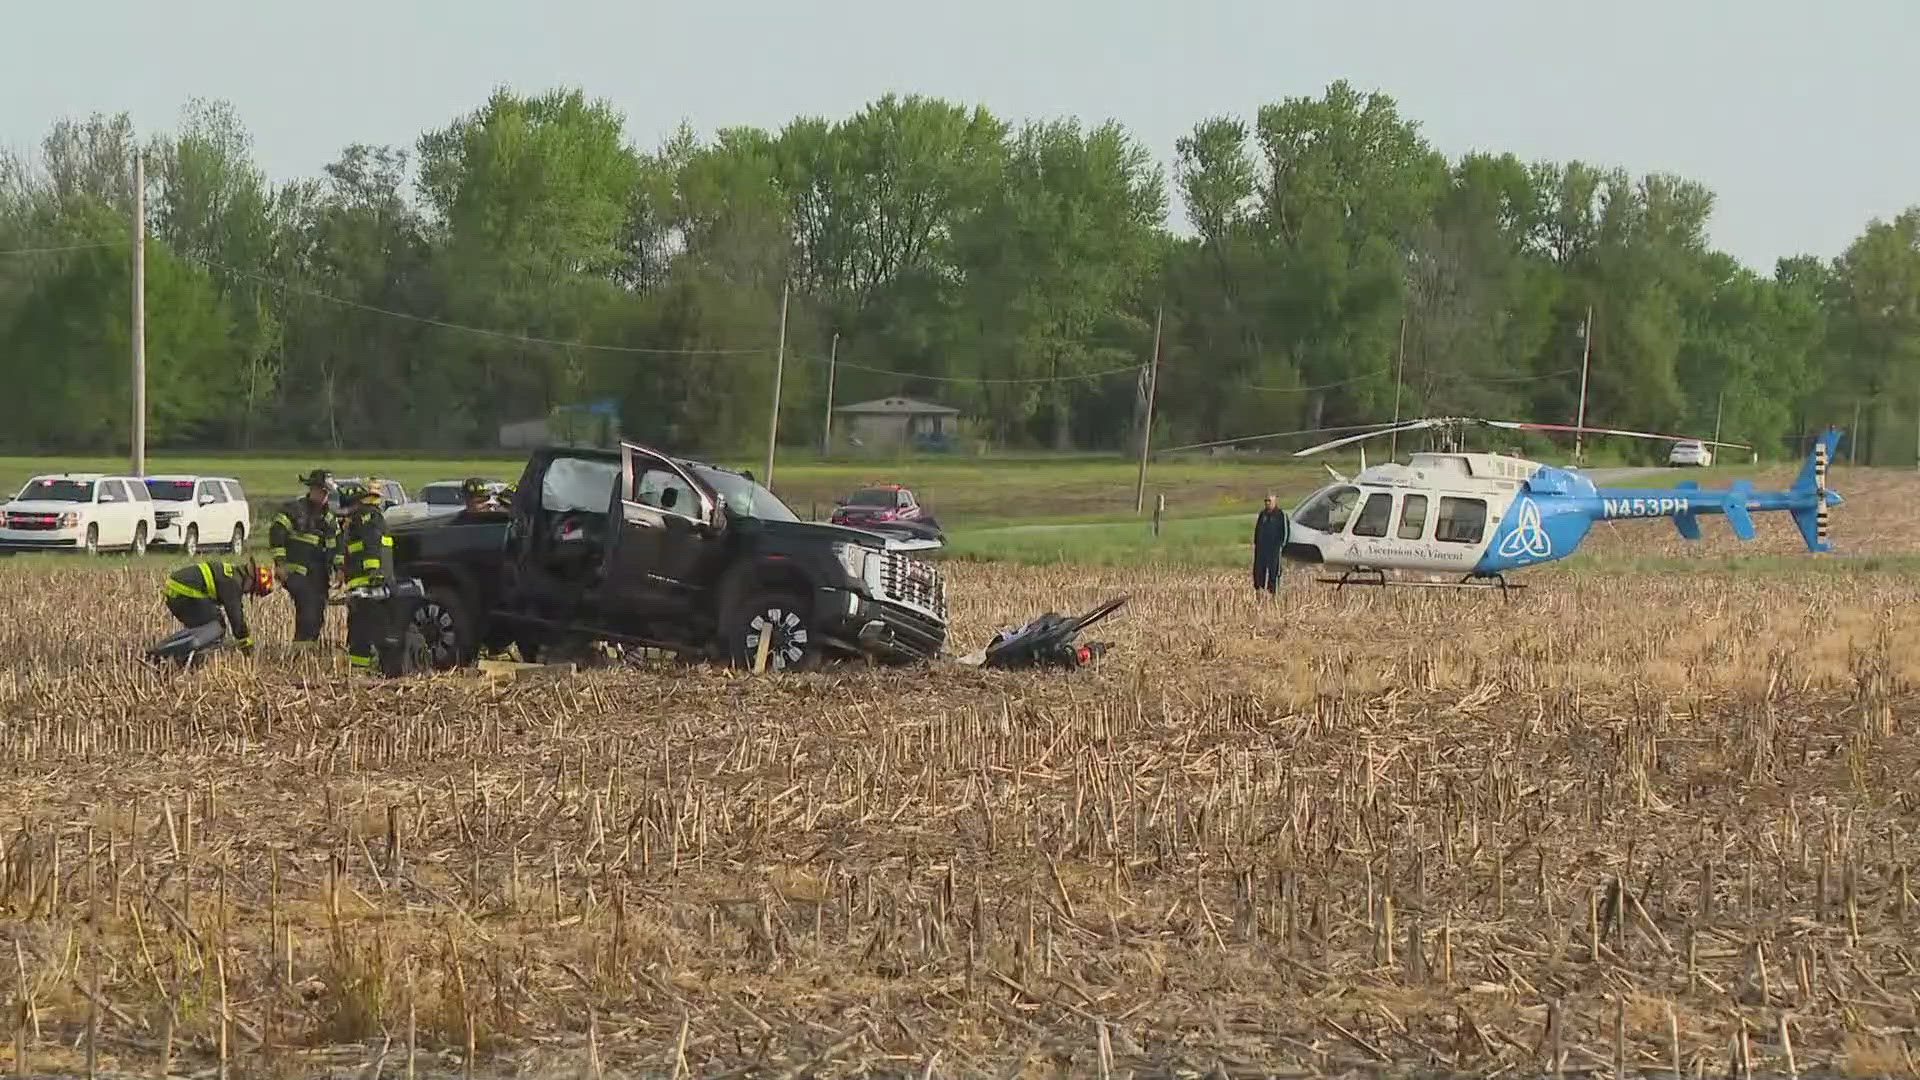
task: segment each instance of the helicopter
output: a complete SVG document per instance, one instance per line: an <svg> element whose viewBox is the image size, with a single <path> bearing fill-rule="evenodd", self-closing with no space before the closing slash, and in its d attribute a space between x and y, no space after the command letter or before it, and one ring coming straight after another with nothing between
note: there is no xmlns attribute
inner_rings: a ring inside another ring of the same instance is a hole
<svg viewBox="0 0 1920 1080"><path fill-rule="evenodd" d="M1674 441L1688 437L1581 426L1451 417L1409 421L1335 439L1294 453L1299 458L1384 435L1421 430L1438 431L1443 450L1414 452L1407 464L1388 462L1366 467L1350 479L1327 467L1334 480L1303 499L1291 513L1285 559L1342 571L1338 577L1319 577L1322 583L1457 588L1524 588L1506 580L1505 574L1572 555L1595 521L1669 517L1685 540L1701 539L1700 514L1723 514L1740 540L1754 538L1753 511L1789 512L1810 552L1828 552L1829 508L1841 504L1841 495L1827 487L1827 469L1842 433L1829 427L1815 441L1797 480L1787 491L1757 492L1750 481L1738 480L1723 489L1706 489L1689 480L1668 488L1602 488L1578 468L1551 466L1508 454L1460 452L1461 433L1469 424L1519 431L1581 432ZM1457 581L1388 580L1388 571L1460 575ZM1740 444L1694 439L1711 446L1748 448Z"/></svg>

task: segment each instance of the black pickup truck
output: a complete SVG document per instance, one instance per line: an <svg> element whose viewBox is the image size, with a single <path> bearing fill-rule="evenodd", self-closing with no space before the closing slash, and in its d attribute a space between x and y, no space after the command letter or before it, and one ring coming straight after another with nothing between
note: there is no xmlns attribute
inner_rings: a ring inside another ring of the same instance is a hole
<svg viewBox="0 0 1920 1080"><path fill-rule="evenodd" d="M516 646L529 661L598 641L660 649L688 657L755 664L765 636L768 669L805 668L828 656L870 657L890 664L938 657L946 638L945 586L936 568L894 549L887 538L863 530L804 522L748 474L666 455L640 445L624 444L617 450L550 448L535 451L520 478L511 507L416 520L392 527L396 572L426 587L406 616L415 652L441 671L474 661L481 651Z"/></svg>

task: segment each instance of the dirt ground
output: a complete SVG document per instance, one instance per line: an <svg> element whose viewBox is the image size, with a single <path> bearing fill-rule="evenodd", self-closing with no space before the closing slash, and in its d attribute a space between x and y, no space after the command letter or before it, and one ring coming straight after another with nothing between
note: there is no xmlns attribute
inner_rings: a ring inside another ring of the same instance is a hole
<svg viewBox="0 0 1920 1080"><path fill-rule="evenodd" d="M179 1074L229 1066L235 1075L533 1074L799 1076L1475 1074L1730 1068L1912 1075L1920 986L1916 964L1920 579L1866 557L1901 550L1908 481L1895 478L1836 516L1836 538L1867 553L1789 571L1720 569L1726 554L1798 543L1773 531L1745 547L1710 530L1690 570L1540 569L1521 596L1326 589L1291 567L1279 598L1256 598L1240 573L952 564L955 652L978 646L998 626L1127 592L1133 601L1093 635L1117 646L1098 666L1073 674L931 669L761 677L667 667L498 680L459 674L399 682L364 681L277 649L185 679L146 672L132 656L167 629L150 570L107 562L0 561L1 906L14 960L0 976L9 1022L0 1064L29 1070L155 1073L164 1054ZM1623 561L1667 543L1655 522L1596 545ZM264 603L265 637L284 641L289 621L280 598Z"/></svg>

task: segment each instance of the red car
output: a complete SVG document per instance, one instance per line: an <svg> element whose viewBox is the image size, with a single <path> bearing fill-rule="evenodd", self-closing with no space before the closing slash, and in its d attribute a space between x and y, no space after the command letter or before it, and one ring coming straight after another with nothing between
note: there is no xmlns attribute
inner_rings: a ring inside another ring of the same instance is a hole
<svg viewBox="0 0 1920 1080"><path fill-rule="evenodd" d="M924 513L910 490L898 484L876 484L858 489L850 496L838 500L830 520L832 524L861 527L871 524L898 521L920 520Z"/></svg>
<svg viewBox="0 0 1920 1080"><path fill-rule="evenodd" d="M858 489L851 495L838 500L830 517L832 524L881 532L907 539L925 541L943 541L943 534L933 517L917 500L912 491L899 484L874 484Z"/></svg>

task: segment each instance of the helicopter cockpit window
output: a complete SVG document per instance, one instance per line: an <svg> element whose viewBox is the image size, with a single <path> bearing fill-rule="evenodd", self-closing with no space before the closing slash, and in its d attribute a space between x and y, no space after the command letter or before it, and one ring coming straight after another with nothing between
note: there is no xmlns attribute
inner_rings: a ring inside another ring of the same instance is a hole
<svg viewBox="0 0 1920 1080"><path fill-rule="evenodd" d="M1424 534L1427 515L1427 496L1423 495L1409 494L1404 497L1399 524L1396 535L1401 540L1421 540Z"/></svg>
<svg viewBox="0 0 1920 1080"><path fill-rule="evenodd" d="M1352 486L1331 486L1315 494L1302 504L1292 517L1292 524L1319 532L1336 533L1343 531L1360 495L1359 489Z"/></svg>
<svg viewBox="0 0 1920 1080"><path fill-rule="evenodd" d="M1376 492L1369 495L1351 529L1352 535L1363 537L1382 537L1386 535L1391 514L1393 498L1391 494L1384 492Z"/></svg>
<svg viewBox="0 0 1920 1080"><path fill-rule="evenodd" d="M1435 524L1435 539L1439 541L1469 544L1479 543L1484 535L1488 504L1482 499L1441 497Z"/></svg>

